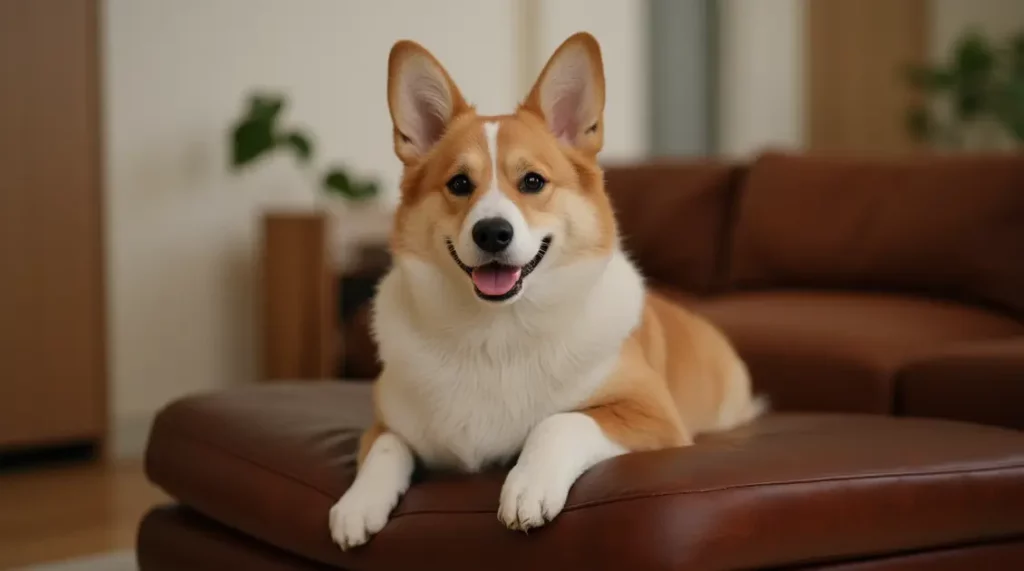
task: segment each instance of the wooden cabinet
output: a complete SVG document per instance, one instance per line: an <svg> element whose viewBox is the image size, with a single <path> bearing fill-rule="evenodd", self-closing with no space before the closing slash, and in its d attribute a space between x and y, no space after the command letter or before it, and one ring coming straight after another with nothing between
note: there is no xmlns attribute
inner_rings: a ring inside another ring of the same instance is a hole
<svg viewBox="0 0 1024 571"><path fill-rule="evenodd" d="M264 378L268 380L300 380L333 378L336 372L336 361L341 338L336 329L336 291L335 278L329 264L327 246L327 220L324 215L295 213L268 213L263 219L262 272Z"/></svg>
<svg viewBox="0 0 1024 571"><path fill-rule="evenodd" d="M97 4L95 0L0 0L0 451L38 445L90 442L101 443L106 431L106 399L104 291L97 31Z"/></svg>
<svg viewBox="0 0 1024 571"><path fill-rule="evenodd" d="M268 381L343 378L350 380L370 380L379 374L380 366L375 343L370 332L371 300L377 285L391 263L382 245L368 246L367 253L355 267L342 272L332 267L329 243L329 219L322 213L268 212L263 218L262 279L263 378Z"/></svg>
<svg viewBox="0 0 1024 571"><path fill-rule="evenodd" d="M896 154L919 150L905 129L906 109L915 97L903 77L907 65L925 63L928 43L929 4L927 0L811 0L806 3L807 11L806 63L807 133L807 149L818 152Z"/></svg>

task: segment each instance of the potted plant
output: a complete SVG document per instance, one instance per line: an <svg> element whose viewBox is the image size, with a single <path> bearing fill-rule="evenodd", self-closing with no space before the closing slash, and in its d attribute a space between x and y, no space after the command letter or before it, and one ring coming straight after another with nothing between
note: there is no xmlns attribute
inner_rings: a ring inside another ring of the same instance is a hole
<svg viewBox="0 0 1024 571"><path fill-rule="evenodd" d="M994 43L976 31L965 32L952 48L949 60L939 65L913 66L907 70L906 79L922 97L922 102L913 105L907 110L906 125L909 132L918 141L931 143L941 148L957 150L1004 149L1019 149L1024 142L1024 31L1001 43Z"/></svg>
<svg viewBox="0 0 1024 571"><path fill-rule="evenodd" d="M299 167L308 170L316 182L317 202L328 217L329 229L328 244L332 260L339 272L366 271L366 265L375 268L388 263L386 251L386 237L391 221L391 211L379 205L379 184L375 179L358 176L343 166L335 164L328 166L318 173L313 165L316 149L313 138L303 129L284 124L282 117L286 104L285 97L275 93L257 92L249 96L241 114L230 126L231 169L235 172L250 168L272 155L286 153L293 155Z"/></svg>
<svg viewBox="0 0 1024 571"><path fill-rule="evenodd" d="M309 166L314 153L314 147L310 136L302 130L294 127L287 128L280 125L280 117L285 105L284 97L276 94L257 93L250 96L247 107L242 116L236 120L232 127L232 167L237 170L245 167L276 152L290 151L302 166ZM370 199L378 194L378 184L375 180L357 178L340 166L334 166L326 169L321 178L322 191L336 194L348 200L359 201Z"/></svg>
<svg viewBox="0 0 1024 571"><path fill-rule="evenodd" d="M378 182L372 178L360 177L344 167L336 164L319 169L314 166L315 143L307 131L284 123L282 117L286 102L283 96L271 93L255 93L249 97L241 113L230 125L230 167L233 172L251 168L272 155L283 153L292 155L300 168L306 170L314 181L317 203L327 222L325 239L329 254L337 313L335 327L339 339L346 339L339 346L337 372L341 377L355 378L372 376L376 363L373 359L372 342L365 333L370 301L376 289L376 285L390 264L387 241L393 214L389 205L378 199L380 194ZM272 295L295 295L286 287ZM271 224L275 217L271 215L267 218Z"/></svg>

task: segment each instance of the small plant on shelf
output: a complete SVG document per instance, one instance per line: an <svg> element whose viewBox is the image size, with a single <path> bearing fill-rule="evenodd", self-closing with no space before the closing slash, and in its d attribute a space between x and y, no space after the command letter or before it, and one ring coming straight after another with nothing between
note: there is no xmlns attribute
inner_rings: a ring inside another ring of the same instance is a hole
<svg viewBox="0 0 1024 571"><path fill-rule="evenodd" d="M231 128L231 165L236 171L276 152L291 152L302 166L310 166L314 153L314 146L311 137L301 129L286 127L281 124L280 117L286 103L284 97L275 94L257 93L249 97L247 107L242 116L235 121ZM320 185L324 191L354 201L363 201L378 196L378 183L374 180L357 178L341 166L331 166L320 177Z"/></svg>
<svg viewBox="0 0 1024 571"><path fill-rule="evenodd" d="M1000 136L1018 149L1024 142L1024 32L1020 32L1002 43L995 43L976 31L968 31L961 36L952 48L949 60L942 65L914 66L907 70L906 79L915 90L923 96L924 101L908 108L906 123L909 133L917 140L957 149L974 146L992 146ZM979 139L971 135L984 135Z"/></svg>

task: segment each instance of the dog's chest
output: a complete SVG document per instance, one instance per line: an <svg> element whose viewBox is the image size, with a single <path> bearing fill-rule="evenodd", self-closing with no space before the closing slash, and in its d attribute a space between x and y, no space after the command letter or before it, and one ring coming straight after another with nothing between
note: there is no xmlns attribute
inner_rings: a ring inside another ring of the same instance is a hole
<svg viewBox="0 0 1024 571"><path fill-rule="evenodd" d="M634 267L618 252L609 261L554 270L535 279L543 278L515 306L484 311L428 264L403 258L381 283L375 303L374 330L384 368L378 381L377 404L384 424L403 438L427 465L473 471L492 463L508 460L518 454L531 430L542 420L555 413L576 410L595 394L615 368L623 341L639 322L644 296L642 282Z"/></svg>
<svg viewBox="0 0 1024 571"><path fill-rule="evenodd" d="M493 463L510 459L518 453L531 429L544 418L558 412L574 409L587 400L609 371L611 360L592 355L590 359L578 360L576 355L587 348L564 343L546 343L543 338L499 326L481 335L472 336L424 338L417 336L388 338L389 349L385 375L381 379L379 391L381 412L387 425L405 439L424 462L431 466L474 471Z"/></svg>

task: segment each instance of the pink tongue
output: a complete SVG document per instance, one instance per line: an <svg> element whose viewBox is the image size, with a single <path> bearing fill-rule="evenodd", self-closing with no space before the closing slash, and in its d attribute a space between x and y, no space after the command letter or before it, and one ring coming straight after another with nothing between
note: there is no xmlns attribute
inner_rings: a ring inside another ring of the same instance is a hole
<svg viewBox="0 0 1024 571"><path fill-rule="evenodd" d="M472 270L472 279L477 289L484 294L490 296L498 296L506 294L516 285L521 273L521 269L512 267L500 266L484 266Z"/></svg>

